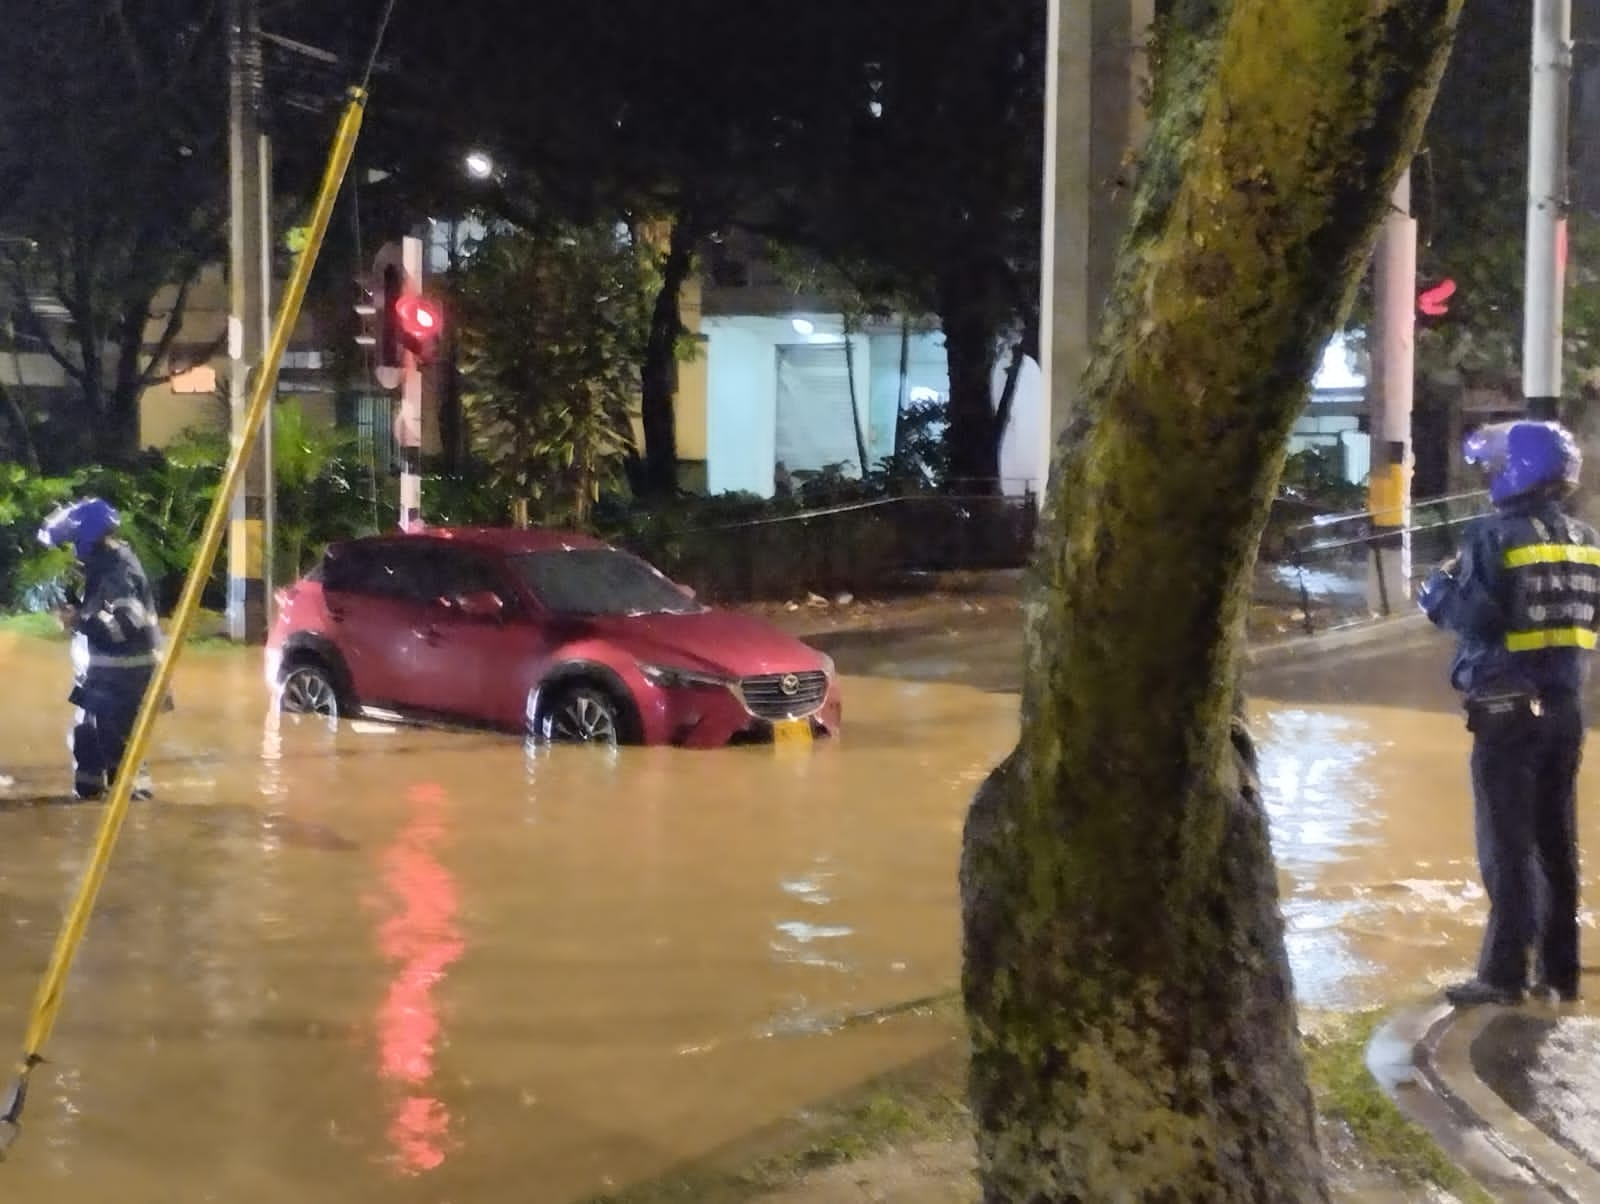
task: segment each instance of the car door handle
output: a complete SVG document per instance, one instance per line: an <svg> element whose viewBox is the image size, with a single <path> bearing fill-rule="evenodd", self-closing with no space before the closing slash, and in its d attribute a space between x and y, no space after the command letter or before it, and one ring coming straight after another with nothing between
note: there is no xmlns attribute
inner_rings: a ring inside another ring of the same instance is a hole
<svg viewBox="0 0 1600 1204"><path fill-rule="evenodd" d="M414 634L424 642L431 646L437 646L441 641L441 633L437 627L430 625L426 627L414 629Z"/></svg>

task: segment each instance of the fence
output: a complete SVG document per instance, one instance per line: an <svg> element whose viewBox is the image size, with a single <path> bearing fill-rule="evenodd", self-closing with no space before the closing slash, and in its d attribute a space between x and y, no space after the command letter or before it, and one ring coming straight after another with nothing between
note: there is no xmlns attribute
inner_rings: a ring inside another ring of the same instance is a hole
<svg viewBox="0 0 1600 1204"><path fill-rule="evenodd" d="M806 592L874 592L892 588L913 572L1013 569L1021 567L1030 555L1037 518L1037 499L1031 495L1020 497L915 494L858 501L717 525L673 529L665 523L645 527L624 542L710 599L728 600L801 598Z"/></svg>
<svg viewBox="0 0 1600 1204"><path fill-rule="evenodd" d="M1380 542L1393 539L1392 529L1377 530L1371 511L1320 517L1285 528L1263 550L1256 581L1256 604L1281 615L1280 626L1310 633L1408 609L1420 582L1456 548L1461 526L1491 509L1487 492L1477 491L1414 501L1409 525L1410 557L1409 581L1401 583L1385 581L1376 551Z"/></svg>

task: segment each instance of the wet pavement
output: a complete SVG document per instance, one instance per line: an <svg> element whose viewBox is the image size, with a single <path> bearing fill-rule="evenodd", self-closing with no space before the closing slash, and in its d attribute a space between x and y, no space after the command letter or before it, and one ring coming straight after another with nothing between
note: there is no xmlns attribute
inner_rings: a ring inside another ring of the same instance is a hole
<svg viewBox="0 0 1600 1204"><path fill-rule="evenodd" d="M6 1198L47 1201L388 1201L561 1204L662 1173L958 1039L948 1021L911 1014L887 1023L849 1023L852 1017L950 990L958 973L956 866L964 808L977 781L1014 741L1014 639L996 630L961 647L940 629L901 637L834 644L847 681L845 737L810 749L557 751L528 756L514 738L350 725L268 725L257 658L197 649L179 667L177 712L159 723L152 764L160 800L133 810L10 1162L0 1167ZM1294 664L1256 674L1256 715L1299 991L1308 1006L1346 1008L1419 994L1470 966L1483 913L1471 850L1465 733L1441 682L1444 648L1427 638L1386 656L1354 654L1312 670ZM58 645L0 642L8 697L42 700L9 708L0 765L19 779L0 806L0 1042L21 1040L28 1004L100 818L99 808L35 803L65 786L65 650ZM1600 811L1585 807L1585 847L1600 848Z"/></svg>

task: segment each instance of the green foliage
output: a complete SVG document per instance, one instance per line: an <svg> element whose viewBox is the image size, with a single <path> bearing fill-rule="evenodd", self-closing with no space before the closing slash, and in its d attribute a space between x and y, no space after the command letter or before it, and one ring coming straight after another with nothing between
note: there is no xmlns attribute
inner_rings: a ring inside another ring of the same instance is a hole
<svg viewBox="0 0 1600 1204"><path fill-rule="evenodd" d="M57 600L74 564L69 552L44 548L35 540L39 522L57 504L83 495L101 495L121 512L121 533L142 560L163 609L174 605L188 570L198 556L205 523L222 477L229 445L221 433L194 430L182 436L163 452L147 451L125 468L92 466L63 477L40 477L14 465L0 465L0 604L31 610L45 608ZM274 576L281 581L303 574L327 542L370 532L393 524L394 504L373 506L371 483L349 435L307 418L299 401L276 404L272 412L275 481ZM220 606L226 594L226 543L201 595L205 605Z"/></svg>
<svg viewBox="0 0 1600 1204"><path fill-rule="evenodd" d="M1319 1111L1325 1118L1346 1125L1360 1146L1364 1156L1413 1187L1437 1187L1470 1204L1486 1204L1492 1197L1447 1157L1426 1131L1405 1118L1371 1075L1366 1062L1366 1050L1382 1017L1381 1011L1370 1011L1337 1018L1328 1031L1306 1038L1307 1071Z"/></svg>
<svg viewBox="0 0 1600 1204"><path fill-rule="evenodd" d="M1279 498L1307 504L1323 515L1363 510L1366 504L1366 490L1362 485L1350 483L1345 477L1341 458L1334 449L1312 445L1287 457L1279 484Z"/></svg>
<svg viewBox="0 0 1600 1204"><path fill-rule="evenodd" d="M1413 170L1413 208L1420 221L1419 278L1428 284L1449 276L1459 285L1445 317L1422 325L1415 340L1419 374L1458 373L1489 386L1510 387L1518 377L1522 340L1528 138L1529 70L1531 26L1526 5L1514 0L1477 0L1463 9L1454 49L1425 131L1423 152ZM1592 378L1600 369L1600 300L1595 297L1600 240L1594 217L1579 210L1572 219L1564 330L1567 374L1574 381Z"/></svg>
<svg viewBox="0 0 1600 1204"><path fill-rule="evenodd" d="M44 516L58 504L71 500L80 484L75 476L41 477L16 464L0 464L0 605L33 609L47 608L56 598L52 586L71 565L70 553L45 548L37 541L37 531Z"/></svg>
<svg viewBox="0 0 1600 1204"><path fill-rule="evenodd" d="M619 482L632 446L631 412L638 392L638 368L648 334L652 293L652 256L609 222L586 226L557 224L538 233L494 233L474 248L463 280L458 309L465 408L473 450L486 468L491 487L505 497L527 499L540 520L584 522L601 491Z"/></svg>

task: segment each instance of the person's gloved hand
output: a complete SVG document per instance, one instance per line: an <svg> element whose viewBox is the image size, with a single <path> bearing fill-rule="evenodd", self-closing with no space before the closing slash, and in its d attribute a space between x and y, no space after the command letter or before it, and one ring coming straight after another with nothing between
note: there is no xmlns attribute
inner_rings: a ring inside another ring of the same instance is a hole
<svg viewBox="0 0 1600 1204"><path fill-rule="evenodd" d="M1433 618L1454 585L1452 573L1459 559L1454 557L1434 570L1420 587L1417 596L1418 605L1425 614Z"/></svg>

